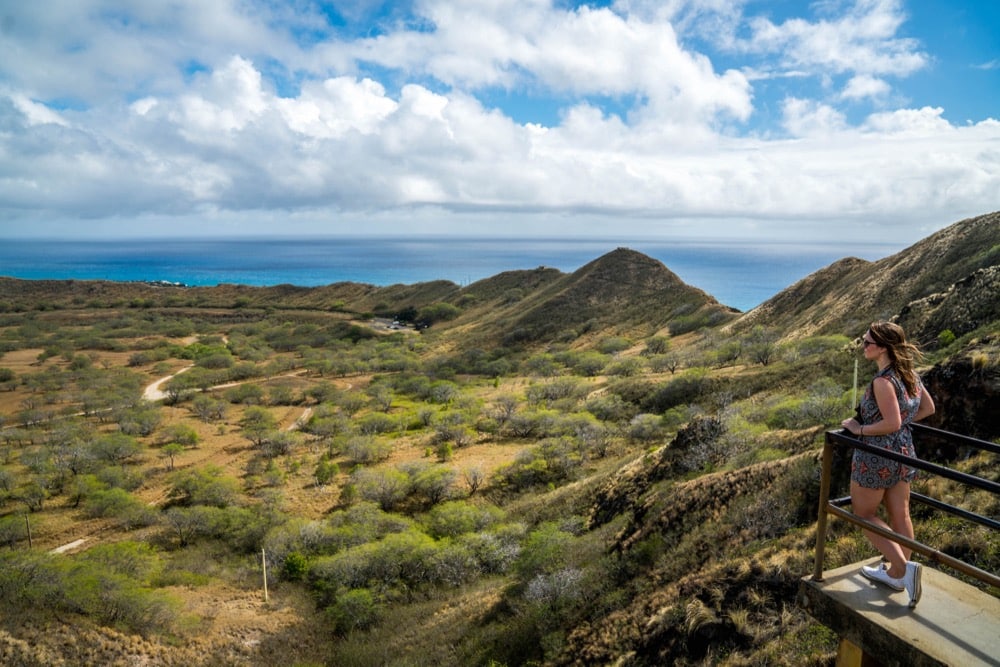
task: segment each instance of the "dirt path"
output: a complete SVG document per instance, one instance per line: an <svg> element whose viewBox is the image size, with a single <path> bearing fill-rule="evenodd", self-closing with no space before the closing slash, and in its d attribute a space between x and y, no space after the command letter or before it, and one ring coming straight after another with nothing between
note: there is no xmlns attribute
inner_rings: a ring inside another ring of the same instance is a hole
<svg viewBox="0 0 1000 667"><path fill-rule="evenodd" d="M187 371L194 366L194 363L179 370L175 373L161 378L155 381L146 387L143 394L143 399L150 401L158 401L163 400L167 397L165 392L161 391L161 386L174 377ZM190 345L198 340L197 336L190 336L182 339L183 345ZM223 334L222 339L224 344L228 344L228 337Z"/></svg>
<svg viewBox="0 0 1000 667"><path fill-rule="evenodd" d="M306 407L298 418L284 429L288 431L298 430L308 421L313 412L313 407Z"/></svg>
<svg viewBox="0 0 1000 667"><path fill-rule="evenodd" d="M152 402L163 400L166 398L166 393L159 388L168 381L192 368L193 364L179 370L174 374L166 376L155 381L146 387L143 394L143 399Z"/></svg>
<svg viewBox="0 0 1000 667"><path fill-rule="evenodd" d="M49 551L50 554L60 554L80 546L90 538L84 537L55 548Z"/></svg>

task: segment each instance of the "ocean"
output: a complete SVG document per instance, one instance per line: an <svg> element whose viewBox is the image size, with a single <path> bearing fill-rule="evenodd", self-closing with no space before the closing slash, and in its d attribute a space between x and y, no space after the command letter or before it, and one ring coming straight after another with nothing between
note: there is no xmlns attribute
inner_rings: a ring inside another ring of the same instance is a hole
<svg viewBox="0 0 1000 667"><path fill-rule="evenodd" d="M102 279L116 281L170 281L197 287L227 283L261 286L284 284L315 286L347 281L376 285L407 284L443 279L463 285L510 270L531 269L544 266L570 273L618 247L627 247L659 260L688 284L703 290L725 304L745 312L820 268L849 255L875 261L899 250L883 245L833 247L828 244L672 241L641 239L625 243L618 239L502 239L435 237L383 238L322 238L161 239L84 241L0 239L0 275L26 279Z"/></svg>

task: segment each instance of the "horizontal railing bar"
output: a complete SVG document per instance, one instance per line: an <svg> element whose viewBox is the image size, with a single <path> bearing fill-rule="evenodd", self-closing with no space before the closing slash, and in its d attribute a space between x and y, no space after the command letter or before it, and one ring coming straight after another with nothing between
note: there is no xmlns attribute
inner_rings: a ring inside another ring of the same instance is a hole
<svg viewBox="0 0 1000 667"><path fill-rule="evenodd" d="M911 499L981 525L994 530L1000 530L1000 522L993 519L943 502L925 495L911 491Z"/></svg>
<svg viewBox="0 0 1000 667"><path fill-rule="evenodd" d="M943 502L915 491L911 491L911 499L916 502L921 503L962 518L995 530L1000 530L1000 522L993 519ZM842 508L851 504L852 500L850 496L843 497L829 500L829 504L833 506Z"/></svg>
<svg viewBox="0 0 1000 667"><path fill-rule="evenodd" d="M826 433L837 443L872 453L884 458L903 463L917 469L927 471L946 478L1000 495L1000 483L995 482L965 473L960 472L947 467L887 450L867 443L839 432L829 431Z"/></svg>
<svg viewBox="0 0 1000 667"><path fill-rule="evenodd" d="M1000 445L991 442L960 434L954 433L919 423L914 423L910 425L914 432L921 433L953 443L969 446L1000 454Z"/></svg>
<svg viewBox="0 0 1000 667"><path fill-rule="evenodd" d="M1000 588L1000 577L976 567L893 531L884 528L859 517L852 513L828 504L825 511L860 526L865 529L894 541L928 557L932 560L952 568L995 587Z"/></svg>

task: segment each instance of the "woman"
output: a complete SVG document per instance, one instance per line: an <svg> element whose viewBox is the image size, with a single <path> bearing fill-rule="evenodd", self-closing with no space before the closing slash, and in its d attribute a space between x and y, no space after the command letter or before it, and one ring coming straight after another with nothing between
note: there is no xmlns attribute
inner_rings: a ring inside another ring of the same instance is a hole
<svg viewBox="0 0 1000 667"><path fill-rule="evenodd" d="M914 370L914 363L921 357L918 348L906 340L904 332L898 325L886 322L874 322L862 338L863 353L866 359L876 362L878 371L860 403L860 421L856 418L843 420L843 427L866 443L915 458L910 424L935 413L934 402ZM853 511L860 517L912 539L914 535L909 508L910 484L918 471L905 465L856 448L853 455L850 487ZM909 596L909 606L914 608L921 596L921 565L909 560L912 551L889 539L866 530L865 536L886 558L876 566L862 566L862 574L867 578L884 584L896 590L906 590ZM877 516L878 506L883 503L886 507L889 519L889 526Z"/></svg>

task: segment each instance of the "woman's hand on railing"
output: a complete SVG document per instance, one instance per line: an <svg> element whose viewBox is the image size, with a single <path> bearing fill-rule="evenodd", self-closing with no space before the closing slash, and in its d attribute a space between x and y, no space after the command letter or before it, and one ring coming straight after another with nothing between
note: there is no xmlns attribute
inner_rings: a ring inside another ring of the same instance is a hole
<svg viewBox="0 0 1000 667"><path fill-rule="evenodd" d="M846 419L842 421L842 427L846 430L853 435L857 436L861 436L861 431L862 425L856 420L858 419L851 417L853 418Z"/></svg>

